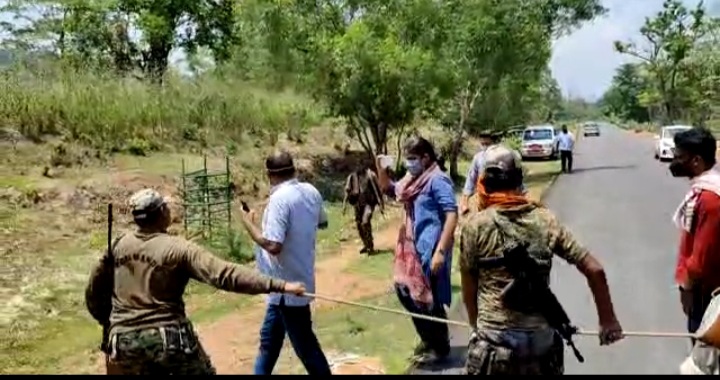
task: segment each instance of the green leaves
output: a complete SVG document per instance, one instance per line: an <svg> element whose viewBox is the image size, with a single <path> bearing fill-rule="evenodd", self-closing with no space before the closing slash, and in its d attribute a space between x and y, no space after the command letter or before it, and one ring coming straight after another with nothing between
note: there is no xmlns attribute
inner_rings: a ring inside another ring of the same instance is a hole
<svg viewBox="0 0 720 380"><path fill-rule="evenodd" d="M613 112L620 116L643 122L647 120L651 114L659 115L664 122L685 121L694 121L701 125L709 115L708 99L713 99L713 87L717 88L717 82L709 78L713 78L713 67L717 67L713 60L718 54L717 43L708 45L707 41L712 40L718 29L718 19L709 17L701 1L694 9L688 10L679 0L666 0L661 11L653 18L648 19L640 31L646 41L647 48L641 49L632 42L615 41L615 48L618 52L638 58L641 62L633 73L619 71L605 99L606 106L609 112Z"/></svg>
<svg viewBox="0 0 720 380"><path fill-rule="evenodd" d="M229 0L35 0L18 0L5 6L3 11L14 13L16 19L25 21L24 25L18 22L3 24L3 29L12 36L9 43L13 49L51 51L59 58L79 69L115 70L121 73L132 71L143 72L158 80L166 72L170 52L179 46L192 54L199 46L208 48L219 62L229 59L233 46L236 42L233 3Z"/></svg>

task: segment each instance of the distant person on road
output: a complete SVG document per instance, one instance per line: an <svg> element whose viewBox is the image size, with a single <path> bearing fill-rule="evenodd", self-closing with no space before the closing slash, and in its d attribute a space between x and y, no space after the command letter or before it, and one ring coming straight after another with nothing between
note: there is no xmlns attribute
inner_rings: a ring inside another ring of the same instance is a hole
<svg viewBox="0 0 720 380"><path fill-rule="evenodd" d="M561 161L561 166L562 172L567 173L572 172L573 160L574 137L568 131L567 125L562 125L561 129L561 133L557 136L557 148L559 152Z"/></svg>
<svg viewBox="0 0 720 380"><path fill-rule="evenodd" d="M412 137L405 142L403 152L407 174L397 183L391 181L380 157L376 161L380 188L404 205L404 221L401 225L395 251L394 266L394 279L397 295L404 307L410 312L442 318L447 316L445 308L451 304L451 288L450 275L454 234L458 219L455 195L452 181L444 171L432 143L421 137ZM421 342L414 352L416 361L421 362L446 358L450 352L448 324L412 318Z"/></svg>
<svg viewBox="0 0 720 380"><path fill-rule="evenodd" d="M469 199L479 190L477 186L480 173L482 173L482 168L484 160L483 157L485 150L496 142L494 135L488 132L484 132L479 135L480 146L478 152L474 155L470 166L466 175L466 179L459 204L459 209L460 215L465 215L470 211L469 204Z"/></svg>
<svg viewBox="0 0 720 380"><path fill-rule="evenodd" d="M673 219L675 224L681 231L676 278L679 288L682 308L688 319L687 328L690 333L694 333L699 327L704 313L712 297L712 292L720 287L720 172L716 166L716 140L708 129L694 128L674 135L674 156L669 168L674 177L685 177L690 179L690 189L678 208Z"/></svg>
<svg viewBox="0 0 720 380"><path fill-rule="evenodd" d="M105 348L107 373L122 375L215 375L215 370L200 343L195 331L186 314L183 295L190 278L224 290L248 294L254 294L275 292L302 295L305 289L302 284L265 276L239 265L221 260L197 245L182 238L168 235L166 231L171 222L170 210L164 197L152 189L145 189L133 194L128 203L138 230L119 237L113 242L111 257L107 252L93 270L86 291L86 305L91 315L101 324L109 323L109 344Z"/></svg>
<svg viewBox="0 0 720 380"><path fill-rule="evenodd" d="M548 209L527 199L520 191L523 177L520 154L502 145L495 145L486 150L483 180L488 195L486 208L471 217L462 227L459 265L462 281L462 294L469 322L475 327L470 337L466 367L467 374L475 375L559 375L564 373L564 341L538 310L528 311L507 305L503 292L515 280L506 267L483 267L481 261L504 256L504 248L514 244L527 246L526 254L543 270L538 275L546 279L548 285L553 256L558 256L574 266L586 277L596 304L600 325L600 345L607 345L623 338L622 329L615 314L603 267L588 251L579 244ZM537 297L530 288L526 294L521 294L520 300L530 300Z"/></svg>
<svg viewBox="0 0 720 380"><path fill-rule="evenodd" d="M317 230L329 226L321 195L315 187L308 183L298 181L293 160L288 152L279 152L269 156L265 163L268 177L272 187L262 220L262 230L255 225L253 212L244 212L243 224L256 245L256 260L261 273L281 278L287 281L299 281L305 284L308 292L315 293L315 249ZM260 347L254 370L255 375L270 375L279 357L286 334L309 375L331 375L330 367L313 330L309 298L275 293L267 296L267 310L260 332Z"/></svg>
<svg viewBox="0 0 720 380"><path fill-rule="evenodd" d="M357 230L364 246L359 252L370 255L374 253L374 242L372 230L372 219L375 208L380 205L380 211L384 212L384 201L379 189L379 186L376 174L368 168L363 168L350 174L346 179L345 194L346 201L352 205L354 209L354 216ZM343 207L343 214L345 210Z"/></svg>

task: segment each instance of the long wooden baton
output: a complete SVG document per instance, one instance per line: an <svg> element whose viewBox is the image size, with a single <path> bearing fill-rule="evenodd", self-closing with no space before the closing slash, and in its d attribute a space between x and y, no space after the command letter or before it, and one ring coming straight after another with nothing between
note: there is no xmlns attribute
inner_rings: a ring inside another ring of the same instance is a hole
<svg viewBox="0 0 720 380"><path fill-rule="evenodd" d="M113 207L112 203L108 203L107 208L107 257L108 262L104 263L104 265L109 266L114 261L113 257L112 248L112 243ZM109 340L109 332L110 324L109 320L103 324L102 329L102 333L101 350L108 354L110 353ZM115 279L114 278L109 282L112 287ZM110 269L108 273L114 273L113 269Z"/></svg>
<svg viewBox="0 0 720 380"><path fill-rule="evenodd" d="M375 196L379 204L380 208L381 215L385 218L387 218L385 212L385 205L383 197L378 188L377 179L374 173L368 168L366 174L370 180L372 189Z"/></svg>
<svg viewBox="0 0 720 380"><path fill-rule="evenodd" d="M344 300L315 293L311 293L305 292L304 296L335 303L388 313L406 316L441 323L463 327L471 329L473 328L469 323L460 321L440 318L394 309ZM644 337L667 338L695 338L695 335L690 333L658 332L623 331L623 335L627 337ZM575 334L583 336L598 336L600 331L594 330L580 330Z"/></svg>

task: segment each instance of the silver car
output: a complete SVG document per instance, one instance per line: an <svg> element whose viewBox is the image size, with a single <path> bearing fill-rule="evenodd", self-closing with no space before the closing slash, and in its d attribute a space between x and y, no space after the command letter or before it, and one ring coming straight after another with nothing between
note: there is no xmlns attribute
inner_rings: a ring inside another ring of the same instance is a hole
<svg viewBox="0 0 720 380"><path fill-rule="evenodd" d="M594 123L587 123L583 125L583 135L586 136L600 136L600 130L598 124Z"/></svg>

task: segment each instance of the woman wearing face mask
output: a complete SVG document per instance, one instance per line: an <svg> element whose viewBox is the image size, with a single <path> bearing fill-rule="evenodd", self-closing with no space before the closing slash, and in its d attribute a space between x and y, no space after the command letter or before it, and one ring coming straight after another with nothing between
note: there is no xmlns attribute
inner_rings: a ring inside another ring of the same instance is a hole
<svg viewBox="0 0 720 380"><path fill-rule="evenodd" d="M403 152L407 174L398 182L391 181L379 158L377 162L378 179L381 188L387 194L402 203L404 207L404 216L396 246L393 272L397 295L405 308L410 312L442 318L446 318L445 307L450 305L451 299L450 273L452 257L453 238L458 216L457 207L452 180L446 175L431 143L422 137L411 137L405 144ZM448 328L446 324L412 318L421 342L415 351L417 361L426 361L432 359L444 359L450 352Z"/></svg>

